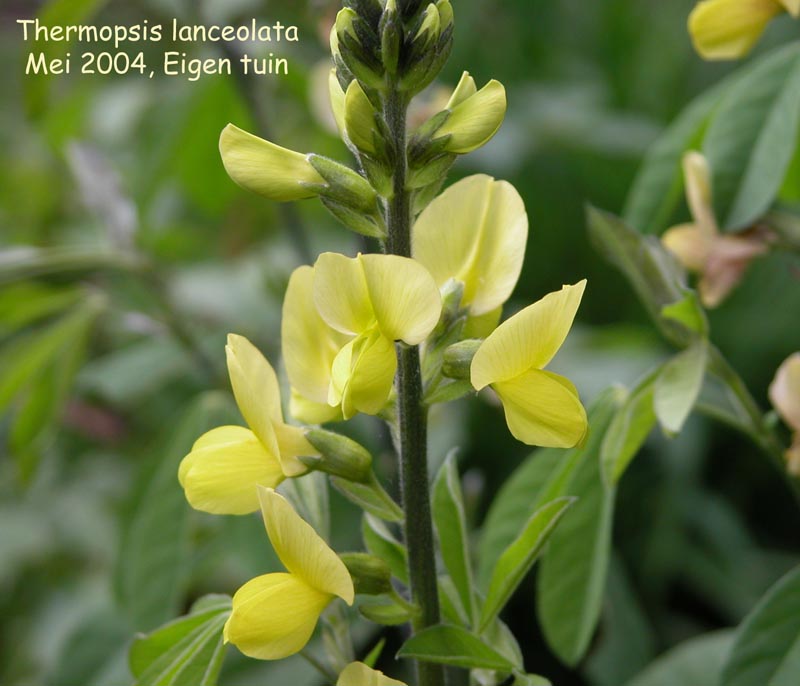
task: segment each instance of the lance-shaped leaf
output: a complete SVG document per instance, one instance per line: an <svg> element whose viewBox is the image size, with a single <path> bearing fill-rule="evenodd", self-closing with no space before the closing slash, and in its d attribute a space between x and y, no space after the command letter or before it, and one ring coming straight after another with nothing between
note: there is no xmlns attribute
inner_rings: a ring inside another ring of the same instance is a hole
<svg viewBox="0 0 800 686"><path fill-rule="evenodd" d="M600 456L604 477L608 484L616 483L639 450L655 424L656 417L653 405L655 382L661 369L660 367L644 377L630 393L614 417L603 440Z"/></svg>
<svg viewBox="0 0 800 686"><path fill-rule="evenodd" d="M468 535L463 500L455 456L452 452L444 462L437 476L433 487L432 504L433 515L439 537L440 549L447 570L458 592L462 606L470 620L474 622L474 609L472 592L473 586L472 570L469 550Z"/></svg>
<svg viewBox="0 0 800 686"><path fill-rule="evenodd" d="M481 612L480 627L482 632L497 616L535 562L556 525L566 511L574 502L574 498L559 498L545 505L533 514L516 540L509 545L500 557L494 569L485 601Z"/></svg>
<svg viewBox="0 0 800 686"><path fill-rule="evenodd" d="M398 653L398 657L438 663L469 669L486 669L510 673L514 668L512 662L491 647L478 636L462 628L445 625L438 625L423 630L405 642Z"/></svg>
<svg viewBox="0 0 800 686"><path fill-rule="evenodd" d="M800 568L795 568L770 589L761 601L739 627L720 681L721 686L792 686L800 681Z"/></svg>
<svg viewBox="0 0 800 686"><path fill-rule="evenodd" d="M575 665L586 653L598 622L605 590L611 545L612 524L615 495L614 488L606 485L602 477L599 452L602 440L602 431L592 438L593 444L572 476L567 492L577 499L553 533L542 559L538 578L537 611L547 643L560 659L570 665Z"/></svg>
<svg viewBox="0 0 800 686"><path fill-rule="evenodd" d="M671 434L679 432L696 402L701 389L708 359L708 346L704 340L700 339L664 364L655 382L653 403L655 414L665 431Z"/></svg>
<svg viewBox="0 0 800 686"><path fill-rule="evenodd" d="M394 576L404 583L408 583L407 558L407 552L405 546L399 541L395 537L384 522L366 513L362 521L362 535L366 547L369 552L384 560L390 568Z"/></svg>
<svg viewBox="0 0 800 686"><path fill-rule="evenodd" d="M714 202L722 228L731 231L748 226L768 209L779 191L795 150L800 130L800 46L792 44L755 64L749 72L728 91L720 103L704 140L703 150L713 170Z"/></svg>
<svg viewBox="0 0 800 686"><path fill-rule="evenodd" d="M169 623L149 634L138 637L132 646L129 655L131 671L136 679L135 686L215 686L224 655L222 629L231 611L231 599L226 596L207 596L196 602L189 614Z"/></svg>
<svg viewBox="0 0 800 686"><path fill-rule="evenodd" d="M703 635L680 644L660 657L631 681L628 686L674 686L678 683L682 686L705 686L719 683L719 675L733 643L732 631L726 630Z"/></svg>
<svg viewBox="0 0 800 686"><path fill-rule="evenodd" d="M565 451L558 449L537 449L507 480L494 500L485 521L478 551L480 585L485 588L494 565L501 553L515 538L529 517L544 504L569 493L568 487L576 470L583 461L597 455L609 424L626 397L626 393L621 388L611 388L600 395L589 409L589 439L584 446Z"/></svg>

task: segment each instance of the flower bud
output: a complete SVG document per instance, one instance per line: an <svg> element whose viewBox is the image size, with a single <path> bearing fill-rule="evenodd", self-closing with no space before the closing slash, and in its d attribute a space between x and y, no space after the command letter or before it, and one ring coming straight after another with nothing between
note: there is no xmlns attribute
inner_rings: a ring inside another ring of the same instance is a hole
<svg viewBox="0 0 800 686"><path fill-rule="evenodd" d="M238 128L232 124L228 124L221 133L219 147L225 169L232 180L242 187L270 199L278 201L291 201L312 197L318 193L315 188L326 182L309 162L305 155L281 147Z"/></svg>
<svg viewBox="0 0 800 686"><path fill-rule="evenodd" d="M504 119L507 104L505 90L500 82L493 80L480 90L462 100L451 109L450 115L437 132L434 140L450 135L444 149L451 153L464 154L470 152L487 143L499 129ZM454 96L462 97L469 89L469 83L466 82L461 93L455 92Z"/></svg>
<svg viewBox="0 0 800 686"><path fill-rule="evenodd" d="M370 31L359 18L358 14L350 8L343 8L337 15L336 22L334 28L337 38L335 45L332 42L332 50L334 58L338 55L350 72L366 86L370 88L379 89L383 87L383 67L371 50L367 49L362 43L357 26L362 27L362 33L368 34ZM377 48L377 36L374 40ZM333 52L334 46L337 52Z"/></svg>
<svg viewBox="0 0 800 686"><path fill-rule="evenodd" d="M424 50L439 38L441 26L440 14L435 4L429 4L422 16L422 21L418 30L413 38L413 42L419 46L417 49Z"/></svg>
<svg viewBox="0 0 800 686"><path fill-rule="evenodd" d="M381 40L381 53L383 64L389 73L395 75L397 71L400 55L401 46L403 41L403 33L402 24L398 16L395 0L388 0L385 8L381 17L379 28Z"/></svg>
<svg viewBox="0 0 800 686"><path fill-rule="evenodd" d="M332 199L342 205L370 213L375 213L377 196L374 190L364 177L348 167L325 157L311 153L306 157L313 168L322 178L327 185L318 191L320 196Z"/></svg>
<svg viewBox="0 0 800 686"><path fill-rule="evenodd" d="M452 6L449 0L437 0L436 6L440 19L440 34L444 34L454 23L454 15Z"/></svg>
<svg viewBox="0 0 800 686"><path fill-rule="evenodd" d="M375 155L376 149L373 134L376 128L375 111L359 82L355 80L350 83L347 89L344 100L344 108L345 130L350 141L358 150Z"/></svg>
<svg viewBox="0 0 800 686"><path fill-rule="evenodd" d="M339 434L321 429L310 429L305 432L305 436L308 441L321 455L317 458L302 458L305 464L310 468L352 481L366 483L370 478L372 457L368 451L355 441Z"/></svg>
<svg viewBox="0 0 800 686"><path fill-rule="evenodd" d="M382 625L389 626L394 626L407 623L414 619L414 615L409 609L395 602L372 602L359 604L358 612L371 622Z"/></svg>
<svg viewBox="0 0 800 686"><path fill-rule="evenodd" d="M383 560L373 555L365 553L346 553L339 556L352 576L356 594L379 595L393 591L391 581L391 570Z"/></svg>
<svg viewBox="0 0 800 686"><path fill-rule="evenodd" d="M452 345L445 350L442 369L443 374L449 378L460 379L469 379L472 360L481 344L482 340L472 339L468 339Z"/></svg>

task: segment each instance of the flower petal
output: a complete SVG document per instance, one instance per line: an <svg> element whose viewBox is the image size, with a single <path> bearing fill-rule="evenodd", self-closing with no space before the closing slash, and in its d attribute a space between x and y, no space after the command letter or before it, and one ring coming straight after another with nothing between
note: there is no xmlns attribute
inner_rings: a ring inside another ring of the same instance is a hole
<svg viewBox="0 0 800 686"><path fill-rule="evenodd" d="M354 591L352 579L344 564L331 548L319 537L312 527L301 518L283 497L270 488L259 488L258 492L267 533L277 554L281 561L291 573L320 593L339 596L351 606L354 598Z"/></svg>
<svg viewBox="0 0 800 686"><path fill-rule="evenodd" d="M704 0L695 6L689 17L689 30L696 50L704 58L710 60L736 59L748 53L760 37L769 21L785 9L777 0Z"/></svg>
<svg viewBox="0 0 800 686"><path fill-rule="evenodd" d="M259 507L257 485L276 487L285 477L277 458L268 452L253 432L242 427L232 426L223 426L207 432L196 441L191 451L182 461L179 468L179 479L190 505L195 509L215 514L245 514L257 511Z"/></svg>
<svg viewBox="0 0 800 686"><path fill-rule="evenodd" d="M505 88L499 81L492 80L480 90L454 107L449 117L436 133L436 139L449 135L450 138L445 145L445 150L452 153L463 154L470 152L487 143L495 134L502 124L507 106Z"/></svg>
<svg viewBox="0 0 800 686"><path fill-rule="evenodd" d="M226 347L227 365L235 399L240 411L248 425L268 450L277 456L279 450L272 423L283 423L279 385L274 370L267 360L249 340L242 336L229 333Z"/></svg>
<svg viewBox="0 0 800 686"><path fill-rule="evenodd" d="M340 134L343 135L345 131L345 121L344 110L345 94L338 80L335 69L331 69L329 73L328 83L330 100L330 105L333 116Z"/></svg>
<svg viewBox="0 0 800 686"><path fill-rule="evenodd" d="M694 224L682 224L667 230L661 237L662 244L677 257L679 262L687 269L693 272L702 272L705 268L713 241Z"/></svg>
<svg viewBox="0 0 800 686"><path fill-rule="evenodd" d="M800 352L796 352L785 360L778 369L769 389L769 397L772 404L783 419L794 431L800 432Z"/></svg>
<svg viewBox="0 0 800 686"><path fill-rule="evenodd" d="M289 380L292 386L305 399L320 404L326 404L333 360L341 349L350 338L327 325L315 307L313 293L314 269L308 265L296 269L291 275L283 303L281 336L283 356ZM293 416L302 419L293 412Z"/></svg>
<svg viewBox="0 0 800 686"><path fill-rule="evenodd" d="M482 315L495 309L506 301L515 287L522 268L528 232L528 220L523 201L512 185L485 175L474 175L457 182L429 204L416 221L413 230L413 256L429 270L440 289L451 277L465 284L462 306L470 306L471 315Z"/></svg>
<svg viewBox="0 0 800 686"><path fill-rule="evenodd" d="M375 111L358 81L354 79L348 86L345 96L344 105L345 129L350 142L362 151L374 154L376 149L374 144L373 135L375 128Z"/></svg>
<svg viewBox="0 0 800 686"><path fill-rule="evenodd" d="M326 252L320 255L314 266L313 291L315 305L322 319L334 329L342 333L356 335L366 330L374 323L375 319L363 270L357 258L348 258L342 254Z"/></svg>
<svg viewBox="0 0 800 686"><path fill-rule="evenodd" d="M466 71L464 71L445 108L451 110L477 93L477 89L476 84L472 76Z"/></svg>
<svg viewBox="0 0 800 686"><path fill-rule="evenodd" d="M502 400L509 429L514 437L526 444L547 447L569 448L581 443L588 430L587 416L574 385L567 379L551 372L533 369L515 378L491 385Z"/></svg>
<svg viewBox="0 0 800 686"><path fill-rule="evenodd" d="M244 188L276 201L290 201L312 197L316 195L315 191L308 188L308 184L325 184L324 180L314 169L304 155L281 147L251 134L229 123L221 133L219 147L223 163L228 174L236 183Z"/></svg>
<svg viewBox="0 0 800 686"><path fill-rule="evenodd" d="M698 229L709 238L714 237L719 233L713 207L711 170L706 158L701 154L695 151L689 151L683 157L682 163L686 189L687 202Z"/></svg>
<svg viewBox="0 0 800 686"><path fill-rule="evenodd" d="M294 389L292 389L289 408L291 416L304 424L321 424L334 421L342 421L343 417L340 407L337 406L333 407L326 402L320 403L306 398L300 394Z"/></svg>
<svg viewBox="0 0 800 686"><path fill-rule="evenodd" d="M329 405L341 405L343 419L349 419L358 412L375 415L385 406L391 392L397 363L394 344L383 336L379 330L375 329L358 337L342 349L334 362L331 389L329 395Z"/></svg>
<svg viewBox="0 0 800 686"><path fill-rule="evenodd" d="M485 339L474 356L471 366L471 382L478 391L489 384L512 379L531 369L539 369L547 365L563 343L571 327L587 282L583 280L577 284L563 287L560 291L553 292L513 316L503 323Z"/></svg>
<svg viewBox="0 0 800 686"><path fill-rule="evenodd" d="M363 268L364 277L375 318L382 333L389 341L402 340L410 345L417 345L425 339L437 324L441 313L441 296L433 278L427 270L415 260L394 255L361 255L357 258Z"/></svg>
<svg viewBox="0 0 800 686"><path fill-rule="evenodd" d="M320 614L334 596L311 587L301 579L287 573L273 573L257 577L244 584L233 596L233 610L223 629L224 641L232 643L244 654L254 658L268 660L281 659L298 652L304 647L312 635Z"/></svg>
<svg viewBox="0 0 800 686"><path fill-rule="evenodd" d="M340 674L336 686L407 686L404 683L385 676L382 672L373 669L361 662L351 662Z"/></svg>

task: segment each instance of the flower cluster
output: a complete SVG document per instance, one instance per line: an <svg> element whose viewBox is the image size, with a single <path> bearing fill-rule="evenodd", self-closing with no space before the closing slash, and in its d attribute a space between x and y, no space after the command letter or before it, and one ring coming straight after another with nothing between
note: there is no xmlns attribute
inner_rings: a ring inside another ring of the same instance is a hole
<svg viewBox="0 0 800 686"><path fill-rule="evenodd" d="M263 575L245 584L236 594L224 637L249 656L273 660L299 651L308 640L323 609L336 597L353 603L355 575L272 488L317 468L370 489L376 485L365 449L315 425L350 419L359 413L378 416L392 423L398 349L418 351L427 404L462 395L468 378L474 391L490 386L503 403L509 429L520 441L532 445L571 447L582 442L587 432L587 418L576 388L568 379L544 370L565 339L581 302L585 281L550 294L500 324L501 313L521 274L529 223L521 197L509 183L483 175L467 177L436 196L455 157L488 143L501 125L506 109L505 88L494 80L480 89L466 72L443 109L407 132L404 169L411 218L409 255L322 253L313 265L299 266L290 277L283 304L281 332L282 356L290 391L288 406L293 423L285 420L279 382L273 367L246 338L230 335L227 348L228 368L235 398L247 426L222 426L201 436L181 464L179 478L191 506L211 513L244 514L261 509L270 540L288 572ZM330 79L331 107L343 139L358 161L358 171L321 156L291 151L230 125L221 132L220 149L226 172L242 187L278 202L316 197L347 228L382 241L387 237L389 207L398 191L391 182L398 155L388 131L386 84L391 81L407 101L435 79L452 42L452 9L448 0L406 3L401 11L393 0L355 4L340 11L330 38L335 66ZM343 672L339 683L399 684L356 662ZM444 363L455 350L467 350L459 370Z"/></svg>

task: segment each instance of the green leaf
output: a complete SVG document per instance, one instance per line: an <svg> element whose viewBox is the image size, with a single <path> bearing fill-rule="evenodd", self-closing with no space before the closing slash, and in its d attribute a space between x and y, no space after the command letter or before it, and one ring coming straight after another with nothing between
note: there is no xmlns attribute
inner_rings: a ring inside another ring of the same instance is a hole
<svg viewBox="0 0 800 686"><path fill-rule="evenodd" d="M700 339L664 364L655 381L653 404L655 415L665 431L674 435L680 431L694 406L701 390L708 359L708 346L705 340Z"/></svg>
<svg viewBox="0 0 800 686"><path fill-rule="evenodd" d="M64 345L83 335L102 309L103 305L100 299L88 298L84 303L76 307L43 330L36 330L14 338L0 349L0 413L4 410L19 391L62 353Z"/></svg>
<svg viewBox="0 0 800 686"><path fill-rule="evenodd" d="M55 287L36 282L22 282L9 285L3 288L3 296L0 302L0 337L7 335L16 330L40 320L57 314L76 304L85 293L80 288L72 287Z"/></svg>
<svg viewBox="0 0 800 686"><path fill-rule="evenodd" d="M707 337L709 332L709 323L705 312L695 291L687 291L685 297L673 303L663 306L661 310L661 317L672 320L682 325L688 330L693 332L703 337Z"/></svg>
<svg viewBox="0 0 800 686"><path fill-rule="evenodd" d="M556 525L569 507L574 503L574 498L558 498L542 507L533 514L518 537L501 555L494 569L485 601L481 612L480 631L484 630L497 616L535 562Z"/></svg>
<svg viewBox="0 0 800 686"><path fill-rule="evenodd" d="M485 521L478 550L479 576L485 589L494 565L502 552L515 538L529 517L545 503L569 493L568 486L576 467L589 455L597 451L611 419L626 395L620 388L612 388L601 394L589 409L589 439L585 446L567 451L560 449L538 449L508 478L493 501Z"/></svg>
<svg viewBox="0 0 800 686"><path fill-rule="evenodd" d="M722 671L721 686L796 686L800 681L800 567L797 567L773 586L737 630L733 646L728 659Z"/></svg>
<svg viewBox="0 0 800 686"><path fill-rule="evenodd" d="M474 622L475 613L473 599L473 581L466 521L461 488L455 456L452 452L443 463L433 485L432 506L434 520L438 534L441 554L446 568L458 592L462 606L470 620Z"/></svg>
<svg viewBox="0 0 800 686"><path fill-rule="evenodd" d="M510 661L487 644L478 636L462 628L445 625L438 625L424 630L416 634L403 644L397 656L459 667L467 669L486 669L504 672L511 672L514 666Z"/></svg>
<svg viewBox="0 0 800 686"><path fill-rule="evenodd" d="M207 596L196 603L188 615L171 622L148 635L137 638L132 647L129 656L131 670L136 678L135 686L214 686L221 668L224 652L222 629L231 611L231 599L226 596Z"/></svg>
<svg viewBox="0 0 800 686"><path fill-rule="evenodd" d="M175 614L184 591L187 572L189 507L177 479L178 466L182 458L189 452L194 441L208 429L226 423L232 413L228 396L218 393L207 393L196 401L170 431L170 441L159 444L155 457L155 467L137 497L132 519L125 533L117 570L117 588L122 606L127 610L136 628L147 631Z"/></svg>
<svg viewBox="0 0 800 686"><path fill-rule="evenodd" d="M381 654L386 643L386 638L382 637L364 658L362 661L369 667L374 668Z"/></svg>
<svg viewBox="0 0 800 686"><path fill-rule="evenodd" d="M626 223L643 233L658 233L668 225L677 207L683 200L684 181L682 167L682 157L686 150L699 148L708 122L719 100L729 83L724 82L693 101L656 141L648 151L627 198L623 214Z"/></svg>
<svg viewBox="0 0 800 686"><path fill-rule="evenodd" d="M710 686L718 684L719 675L733 642L733 635L731 631L726 630L703 635L680 644L655 661L626 686Z"/></svg>
<svg viewBox="0 0 800 686"><path fill-rule="evenodd" d="M597 437L570 481L568 492L578 499L553 534L543 558L538 579L537 608L544 635L549 645L562 661L573 666L584 656L598 621L605 589L610 554L615 488L607 485L602 476L600 456L601 437Z"/></svg>
<svg viewBox="0 0 800 686"><path fill-rule="evenodd" d="M590 238L603 257L622 272L651 316L667 339L682 348L697 336L695 331L674 318L662 316L663 307L677 303L686 297L688 290L685 284L685 274L683 269L655 236L643 236L614 215L589 206L587 210L587 216Z"/></svg>
<svg viewBox="0 0 800 686"><path fill-rule="evenodd" d="M794 44L769 55L754 65L725 94L708 129L703 148L712 169L714 202L721 225L728 230L736 230L748 226L769 208L779 191L794 153L800 121L800 45Z"/></svg>
<svg viewBox="0 0 800 686"><path fill-rule="evenodd" d="M338 477L332 476L329 481L345 498L374 517L390 522L403 522L403 512L391 497L382 488L375 478L368 483L360 483L351 481Z"/></svg>
<svg viewBox="0 0 800 686"><path fill-rule="evenodd" d="M539 675L531 674L515 673L515 679L512 686L552 686L552 683L547 679Z"/></svg>
<svg viewBox="0 0 800 686"><path fill-rule="evenodd" d="M369 514L365 514L362 520L362 535L366 549L374 555L384 560L392 571L393 575L406 584L408 583L407 554L405 546L397 540L383 521Z"/></svg>
<svg viewBox="0 0 800 686"><path fill-rule="evenodd" d="M661 366L644 377L629 395L614 417L603 439L600 451L600 457L604 479L609 484L616 484L643 444L656 422L655 410L653 406L656 380L660 372Z"/></svg>
<svg viewBox="0 0 800 686"><path fill-rule="evenodd" d="M141 259L126 253L98 248L70 247L38 248L26 246L0 250L0 285L27 279L55 274L70 273L78 274L102 270L120 270L127 271L139 269L143 266Z"/></svg>

